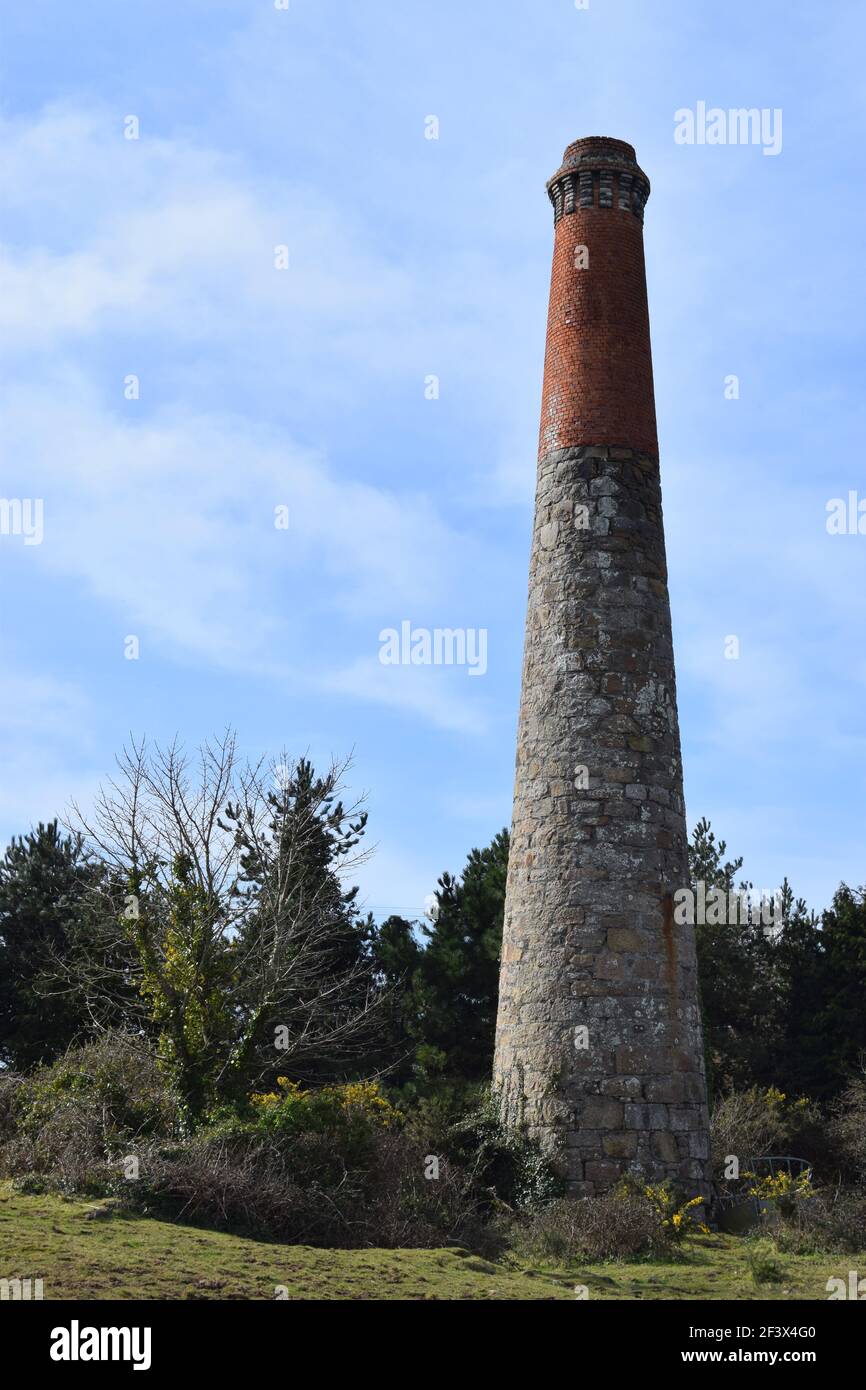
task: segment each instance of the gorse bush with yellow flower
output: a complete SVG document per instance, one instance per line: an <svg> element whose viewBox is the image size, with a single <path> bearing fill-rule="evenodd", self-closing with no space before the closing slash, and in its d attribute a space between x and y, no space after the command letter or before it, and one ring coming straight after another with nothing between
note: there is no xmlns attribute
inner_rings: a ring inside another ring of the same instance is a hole
<svg viewBox="0 0 866 1390"><path fill-rule="evenodd" d="M790 1096L776 1086L732 1093L718 1100L712 1114L712 1149L714 1176L717 1182L724 1183L730 1179L727 1171L729 1155L801 1155L818 1168L832 1168L838 1156L829 1137L826 1119L814 1102L805 1097Z"/></svg>
<svg viewBox="0 0 866 1390"><path fill-rule="evenodd" d="M524 1255L560 1261L647 1258L672 1258L673 1252L690 1234L708 1234L708 1228L698 1218L698 1210L704 1203L700 1196L681 1202L666 1184L652 1184L634 1175L625 1175L612 1190L593 1197L558 1199L528 1211L513 1223L510 1236L513 1246Z"/></svg>
<svg viewBox="0 0 866 1390"><path fill-rule="evenodd" d="M298 1133L322 1133L332 1129L344 1129L348 1126L375 1126L387 1128L400 1125L403 1116L382 1094L377 1082L361 1081L331 1085L315 1090L304 1089L298 1082L280 1076L277 1080L278 1090L264 1093L254 1092L249 1098L258 1126L269 1132Z"/></svg>
<svg viewBox="0 0 866 1390"><path fill-rule="evenodd" d="M254 1092L249 1096L247 1118L230 1120L229 1132L266 1140L288 1151L314 1143L328 1167L345 1163L348 1167L366 1166L370 1161L379 1135L400 1130L404 1117L382 1093L377 1082L356 1081L309 1089L286 1077L279 1077L274 1091Z"/></svg>
<svg viewBox="0 0 866 1390"><path fill-rule="evenodd" d="M785 1170L761 1176L748 1172L743 1174L743 1178L749 1182L748 1195L762 1202L773 1202L784 1216L792 1215L796 1210L800 1202L814 1197L815 1193L812 1185L810 1171L806 1169L798 1174L792 1174Z"/></svg>
<svg viewBox="0 0 866 1390"><path fill-rule="evenodd" d="M684 1202L676 1197L667 1182L660 1184L646 1183L629 1175L621 1179L614 1191L614 1196L620 1199L638 1197L642 1198L649 1203L656 1215L667 1240L677 1245L691 1233L709 1234L709 1228L699 1217L699 1210L705 1206L705 1199L698 1195Z"/></svg>

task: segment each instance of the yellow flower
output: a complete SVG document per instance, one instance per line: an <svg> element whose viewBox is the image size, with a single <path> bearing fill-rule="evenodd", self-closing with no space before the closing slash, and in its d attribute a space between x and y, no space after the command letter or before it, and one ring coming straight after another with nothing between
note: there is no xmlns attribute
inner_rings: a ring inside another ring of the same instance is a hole
<svg viewBox="0 0 866 1390"><path fill-rule="evenodd" d="M272 1091L271 1093L252 1093L250 1096L250 1103L257 1108L267 1108L279 1104L282 1098Z"/></svg>

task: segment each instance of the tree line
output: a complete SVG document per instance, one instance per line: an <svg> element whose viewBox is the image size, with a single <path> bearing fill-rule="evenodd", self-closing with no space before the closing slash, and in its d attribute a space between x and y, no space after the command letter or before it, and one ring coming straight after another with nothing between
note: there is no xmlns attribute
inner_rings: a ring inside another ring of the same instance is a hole
<svg viewBox="0 0 866 1390"><path fill-rule="evenodd" d="M407 1101L461 1095L490 1080L509 842L503 829L485 849L472 849L460 874L442 873L431 922L392 916L379 923L359 909L351 875L363 857L367 812L341 799L345 764L318 774L308 759L245 763L229 733L189 756L176 744L164 749L134 742L118 759L118 769L86 815L76 810L65 827L52 820L12 840L0 864L0 1060L24 1072L107 1030L120 1029L152 1053L183 1100L191 1126L221 1104L285 1076L309 1086L378 1075ZM757 1085L827 1100L841 1092L866 1053L866 892L841 885L826 912L811 912L785 881L773 932L751 921L696 925L708 1073L714 1094ZM732 892L742 867L702 819L690 840L691 880Z"/></svg>

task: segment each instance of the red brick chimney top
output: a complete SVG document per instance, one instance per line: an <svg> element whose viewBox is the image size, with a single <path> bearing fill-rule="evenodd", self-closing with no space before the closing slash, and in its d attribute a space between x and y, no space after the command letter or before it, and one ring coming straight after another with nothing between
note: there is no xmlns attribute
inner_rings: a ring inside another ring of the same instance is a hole
<svg viewBox="0 0 866 1390"><path fill-rule="evenodd" d="M569 144L564 152L562 168L572 169L582 164L597 168L607 164L636 166L636 153L632 144L609 137L597 136L581 138Z"/></svg>
<svg viewBox="0 0 866 1390"><path fill-rule="evenodd" d="M644 207L650 192L649 179L637 163L634 146L626 142L603 136L583 137L569 144L565 150L561 166L546 185L555 213L555 220L581 206L613 206L630 209L642 222ZM613 197L614 177L617 183L616 198Z"/></svg>
<svg viewBox="0 0 866 1390"><path fill-rule="evenodd" d="M555 231L539 448L542 457L563 449L584 446L627 447L658 458L642 223L650 185L629 143L604 137L587 137L567 146L562 166L546 186L554 211Z"/></svg>

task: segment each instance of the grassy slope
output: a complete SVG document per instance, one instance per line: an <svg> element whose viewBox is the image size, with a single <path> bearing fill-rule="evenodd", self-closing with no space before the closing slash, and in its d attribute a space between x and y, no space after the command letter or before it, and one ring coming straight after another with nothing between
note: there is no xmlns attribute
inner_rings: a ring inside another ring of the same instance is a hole
<svg viewBox="0 0 866 1390"><path fill-rule="evenodd" d="M153 1220L115 1215L96 1221L84 1215L93 1204L47 1196L23 1196L0 1184L0 1278L43 1277L45 1299L274 1299L277 1285L286 1286L290 1298L351 1299L574 1299L574 1284L586 1284L591 1299L826 1299L826 1282L831 1275L847 1278L848 1269L866 1268L866 1256L820 1257L784 1257L785 1282L755 1288L747 1267L743 1243L732 1237L696 1237L687 1244L682 1260L675 1263L620 1263L562 1270L527 1270L512 1262L492 1264L457 1250L326 1250L262 1242Z"/></svg>

